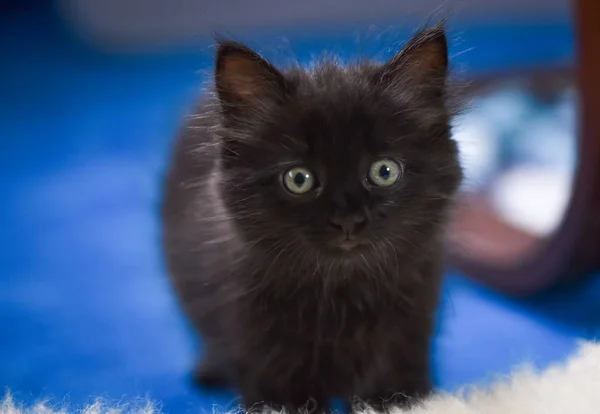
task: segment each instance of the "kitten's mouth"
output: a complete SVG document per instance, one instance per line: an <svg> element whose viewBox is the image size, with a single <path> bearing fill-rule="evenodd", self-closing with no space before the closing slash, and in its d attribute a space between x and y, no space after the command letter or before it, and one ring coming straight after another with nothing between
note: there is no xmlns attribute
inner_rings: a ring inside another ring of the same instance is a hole
<svg viewBox="0 0 600 414"><path fill-rule="evenodd" d="M359 246L359 242L355 239L348 239L350 238L342 240L339 244L338 242L339 249L340 248L347 251L351 250Z"/></svg>
<svg viewBox="0 0 600 414"><path fill-rule="evenodd" d="M338 249L346 251L354 250L362 245L361 241L355 236L350 234L346 234L346 235L341 237L331 244Z"/></svg>

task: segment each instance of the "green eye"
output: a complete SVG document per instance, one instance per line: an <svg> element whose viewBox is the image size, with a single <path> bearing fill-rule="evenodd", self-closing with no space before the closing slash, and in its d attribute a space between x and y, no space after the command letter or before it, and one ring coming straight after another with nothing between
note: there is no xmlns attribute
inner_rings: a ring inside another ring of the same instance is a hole
<svg viewBox="0 0 600 414"><path fill-rule="evenodd" d="M402 168L400 164L392 159L387 158L385 159L381 159L373 163L370 168L368 174L368 179L371 184L381 187L389 187L396 183L402 174Z"/></svg>
<svg viewBox="0 0 600 414"><path fill-rule="evenodd" d="M301 167L296 167L286 171L283 175L283 184L286 190L293 194L298 195L302 195L308 192L314 188L316 182L314 177L311 171L305 168Z"/></svg>

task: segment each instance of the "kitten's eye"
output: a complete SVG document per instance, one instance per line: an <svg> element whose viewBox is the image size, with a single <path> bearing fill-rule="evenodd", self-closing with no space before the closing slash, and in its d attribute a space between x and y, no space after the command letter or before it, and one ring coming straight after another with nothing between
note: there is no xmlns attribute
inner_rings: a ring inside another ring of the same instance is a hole
<svg viewBox="0 0 600 414"><path fill-rule="evenodd" d="M381 187L389 187L396 183L402 174L402 167L398 162L388 158L381 159L373 163L370 168L368 174L368 179L371 184Z"/></svg>
<svg viewBox="0 0 600 414"><path fill-rule="evenodd" d="M302 195L308 192L315 187L316 181L311 171L305 168L301 167L296 167L286 171L283 175L283 184L286 190L296 195Z"/></svg>

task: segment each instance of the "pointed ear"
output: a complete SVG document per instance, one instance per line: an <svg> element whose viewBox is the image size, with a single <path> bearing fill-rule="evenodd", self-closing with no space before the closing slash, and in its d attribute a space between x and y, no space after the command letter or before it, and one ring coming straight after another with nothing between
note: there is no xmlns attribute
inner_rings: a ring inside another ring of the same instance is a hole
<svg viewBox="0 0 600 414"><path fill-rule="evenodd" d="M265 103L282 98L285 93L285 80L282 74L272 65L258 54L249 48L236 42L228 41L219 41L216 59L215 78L216 90L222 106L225 112L251 110L256 107L261 107Z"/></svg>
<svg viewBox="0 0 600 414"><path fill-rule="evenodd" d="M378 74L379 81L383 83L420 86L426 85L442 87L444 85L448 67L448 60L447 41L444 26L440 24L433 28L421 31L412 38L399 53L382 66L381 70Z"/></svg>

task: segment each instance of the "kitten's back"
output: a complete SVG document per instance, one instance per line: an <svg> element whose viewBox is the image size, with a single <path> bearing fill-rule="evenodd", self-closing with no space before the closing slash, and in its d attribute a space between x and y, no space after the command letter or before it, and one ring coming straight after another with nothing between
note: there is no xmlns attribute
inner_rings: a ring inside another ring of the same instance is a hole
<svg viewBox="0 0 600 414"><path fill-rule="evenodd" d="M221 333L215 318L215 311L231 300L235 287L231 286L226 276L231 265L240 257L236 233L232 226L229 215L222 202L217 187L220 183L220 177L217 166L219 155L219 149L212 130L213 120L206 101L182 130L174 148L171 166L166 178L164 203L162 207L163 229L163 241L169 273L182 304L188 313L204 317L192 319L207 336L219 337Z"/></svg>

